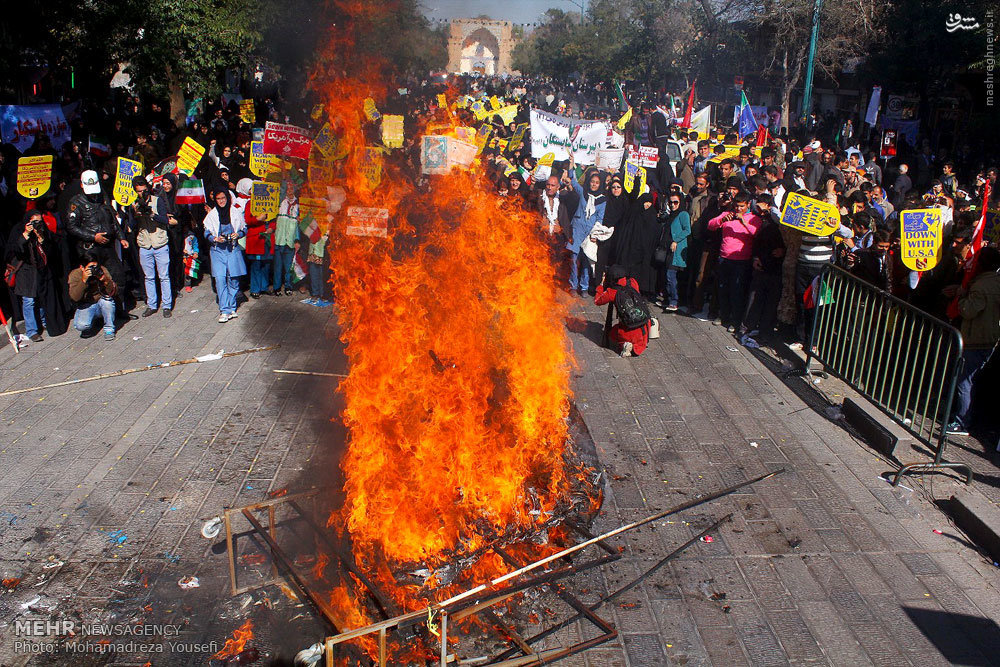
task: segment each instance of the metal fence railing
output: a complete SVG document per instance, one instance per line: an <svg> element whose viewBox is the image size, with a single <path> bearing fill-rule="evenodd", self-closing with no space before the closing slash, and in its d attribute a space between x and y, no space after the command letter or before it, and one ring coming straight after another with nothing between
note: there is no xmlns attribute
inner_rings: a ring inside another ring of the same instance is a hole
<svg viewBox="0 0 1000 667"><path fill-rule="evenodd" d="M829 263L824 267L819 280L812 328L806 348L806 371L808 375L812 359L819 361L826 371L845 382L934 451L934 462L903 465L896 473L894 485L906 474L951 468L965 471L967 482L973 473L967 464L943 461L947 438L946 428L951 416L963 345L960 332L952 326Z"/></svg>

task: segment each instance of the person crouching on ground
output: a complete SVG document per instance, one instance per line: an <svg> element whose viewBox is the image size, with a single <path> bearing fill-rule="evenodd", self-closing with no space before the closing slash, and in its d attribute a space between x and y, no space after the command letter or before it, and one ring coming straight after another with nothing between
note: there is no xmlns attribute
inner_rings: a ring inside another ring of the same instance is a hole
<svg viewBox="0 0 1000 667"><path fill-rule="evenodd" d="M239 290L239 277L247 274L242 250L236 241L246 235L246 226L241 208L235 207L231 196L227 188L220 188L213 193L214 206L205 217L203 222L206 237L210 245L212 275L216 282L216 289L220 314L218 322L224 323L236 317L237 297Z"/></svg>
<svg viewBox="0 0 1000 667"><path fill-rule="evenodd" d="M96 320L103 320L104 340L109 341L115 340L115 318L116 308L114 298L117 291L117 286L107 268L101 265L99 254L90 249L82 253L80 266L69 273L68 281L69 296L76 305L76 312L73 322L74 328L81 332L81 338L92 337L96 332Z"/></svg>
<svg viewBox="0 0 1000 667"><path fill-rule="evenodd" d="M623 268L615 265L606 274L607 284L598 285L595 300L595 305L613 304L619 321L609 328L611 315L610 308L605 328L607 345L623 357L628 357L641 354L648 345L650 330L650 315L643 298L639 292L639 285L636 279L626 276Z"/></svg>

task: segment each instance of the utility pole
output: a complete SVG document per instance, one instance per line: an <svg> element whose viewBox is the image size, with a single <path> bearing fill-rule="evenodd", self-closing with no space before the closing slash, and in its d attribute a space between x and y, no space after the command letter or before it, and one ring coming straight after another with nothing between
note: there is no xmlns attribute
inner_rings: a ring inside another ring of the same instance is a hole
<svg viewBox="0 0 1000 667"><path fill-rule="evenodd" d="M814 62L816 53L821 9L823 0L814 0L811 35L807 63L807 67L801 109L801 121L807 124L812 104L812 92L814 69Z"/></svg>

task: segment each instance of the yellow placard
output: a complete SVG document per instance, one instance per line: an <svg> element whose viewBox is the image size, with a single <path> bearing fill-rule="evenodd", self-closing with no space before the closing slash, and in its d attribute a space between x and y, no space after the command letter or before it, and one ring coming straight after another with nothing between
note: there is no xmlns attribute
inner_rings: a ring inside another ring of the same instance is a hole
<svg viewBox="0 0 1000 667"><path fill-rule="evenodd" d="M504 125L508 125L514 121L519 107L516 105L508 105L503 107L495 112L501 119Z"/></svg>
<svg viewBox="0 0 1000 667"><path fill-rule="evenodd" d="M21 157L18 161L16 188L19 194L29 199L35 199L45 194L50 188L53 163L53 155Z"/></svg>
<svg viewBox="0 0 1000 667"><path fill-rule="evenodd" d="M251 191L250 208L250 213L259 220L269 221L275 218L278 214L280 202L280 184L271 182L255 181L252 185Z"/></svg>
<svg viewBox="0 0 1000 667"><path fill-rule="evenodd" d="M383 171L383 158L381 149L374 147L366 147L361 149L362 153L359 168L365 180L367 186L370 191L376 189L381 182Z"/></svg>
<svg viewBox="0 0 1000 667"><path fill-rule="evenodd" d="M545 154L538 160L537 165L542 166L547 166L551 167L554 162L555 158L554 152L549 152Z"/></svg>
<svg viewBox="0 0 1000 667"><path fill-rule="evenodd" d="M940 258L943 241L942 211L938 208L904 210L900 215L900 242L901 260L906 267L914 271L928 271L936 266Z"/></svg>
<svg viewBox="0 0 1000 667"><path fill-rule="evenodd" d="M364 100L363 107L364 113L368 120L373 122L381 117L381 115L376 107L375 101L370 96Z"/></svg>
<svg viewBox="0 0 1000 667"><path fill-rule="evenodd" d="M256 121L255 112L255 104L253 99L245 99L240 101L240 116L242 121L252 125Z"/></svg>
<svg viewBox="0 0 1000 667"><path fill-rule="evenodd" d="M502 105L500 101L496 95L494 95L489 98L490 105L492 110L496 111L500 109Z"/></svg>
<svg viewBox="0 0 1000 667"><path fill-rule="evenodd" d="M134 203L138 196L132 185L132 178L142 173L142 166L141 162L124 158L118 158L117 163L116 177L113 188L113 196L116 202L123 206L129 206Z"/></svg>
<svg viewBox="0 0 1000 667"><path fill-rule="evenodd" d="M304 222L307 218L311 218L317 225L322 235L328 232L330 216L328 216L327 206L327 202L324 198L308 197L299 197L299 206L300 220Z"/></svg>
<svg viewBox="0 0 1000 667"><path fill-rule="evenodd" d="M445 93L438 93L437 96L437 103L440 108L447 108L447 99Z"/></svg>
<svg viewBox="0 0 1000 667"><path fill-rule="evenodd" d="M310 183L319 184L326 184L333 182L334 172L334 163L332 159L324 158L318 151L310 154L308 165L308 179Z"/></svg>
<svg viewBox="0 0 1000 667"><path fill-rule="evenodd" d="M400 115L385 115L382 119L382 140L384 145L389 148L402 148L404 139L404 118Z"/></svg>
<svg viewBox="0 0 1000 667"><path fill-rule="evenodd" d="M186 137L178 151L178 158L177 165L179 170L191 175L197 167L206 151L205 147L201 145L191 137Z"/></svg>
<svg viewBox="0 0 1000 667"><path fill-rule="evenodd" d="M726 159L738 159L741 147L741 145L724 145L723 146L725 150L722 154L715 155L708 160L708 162L720 163Z"/></svg>
<svg viewBox="0 0 1000 667"><path fill-rule="evenodd" d="M477 132L475 144L478 146L477 155L481 154L488 143L490 135L492 131L492 127L488 125L482 125Z"/></svg>
<svg viewBox="0 0 1000 667"><path fill-rule="evenodd" d="M249 169L255 175L261 178L265 177L269 171L270 160L270 156L263 152L263 142L254 140L251 144L251 152L249 158Z"/></svg>
<svg viewBox="0 0 1000 667"><path fill-rule="evenodd" d="M469 107L473 112L477 120L482 121L486 119L489 114L488 110L486 108L486 104L481 100L476 100Z"/></svg>
<svg viewBox="0 0 1000 667"><path fill-rule="evenodd" d="M528 123L523 123L516 126L514 134L510 140L509 146L511 151L516 150L522 146L524 136L528 128Z"/></svg>
<svg viewBox="0 0 1000 667"><path fill-rule="evenodd" d="M641 180L644 175L644 172L637 161L630 158L625 163L623 183L625 190L630 193L633 192L637 180ZM639 176L642 172L643 176Z"/></svg>
<svg viewBox="0 0 1000 667"><path fill-rule="evenodd" d="M327 121L321 128L313 139L314 146L326 157L332 157L333 151L339 147L339 142L330 124Z"/></svg>
<svg viewBox="0 0 1000 667"><path fill-rule="evenodd" d="M835 205L789 191L782 213L780 222L785 225L816 236L830 236L840 228L840 211Z"/></svg>

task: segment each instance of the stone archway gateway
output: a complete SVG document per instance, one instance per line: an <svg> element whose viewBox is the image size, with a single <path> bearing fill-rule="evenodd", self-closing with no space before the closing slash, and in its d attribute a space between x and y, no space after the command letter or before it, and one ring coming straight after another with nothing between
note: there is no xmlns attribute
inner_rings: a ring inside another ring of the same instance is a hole
<svg viewBox="0 0 1000 667"><path fill-rule="evenodd" d="M449 61L447 68L449 72L462 73L476 72L487 75L511 73L511 56L514 44L511 22L479 19L456 19L451 21L448 48Z"/></svg>

